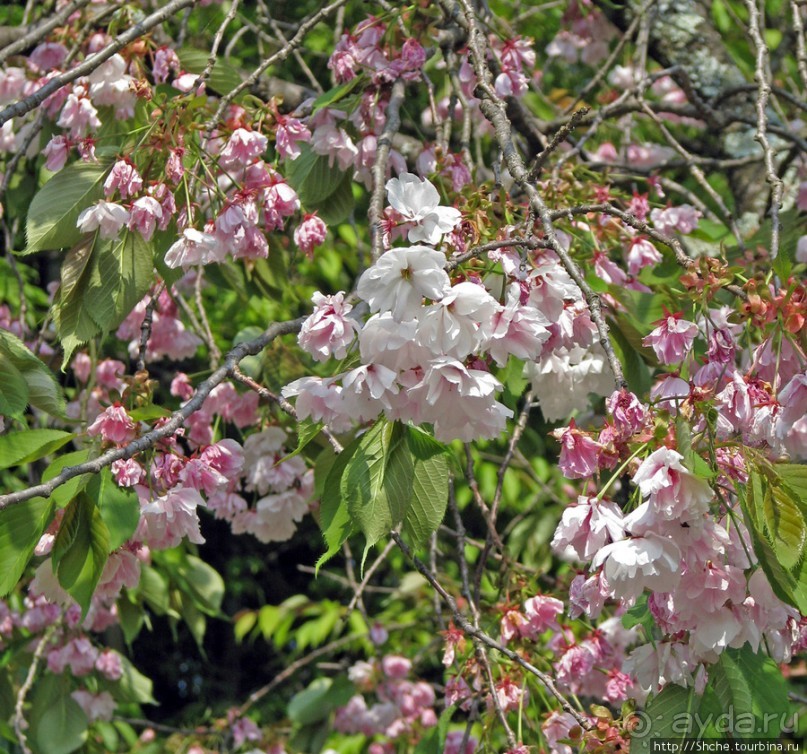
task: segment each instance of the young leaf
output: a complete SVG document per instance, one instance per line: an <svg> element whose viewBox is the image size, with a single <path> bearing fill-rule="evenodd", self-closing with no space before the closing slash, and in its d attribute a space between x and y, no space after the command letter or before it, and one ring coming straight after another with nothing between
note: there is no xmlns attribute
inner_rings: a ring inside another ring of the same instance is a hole
<svg viewBox="0 0 807 754"><path fill-rule="evenodd" d="M448 482L449 478L447 449L443 445L421 430L407 426L407 436L408 448L413 458L413 472L411 500L403 520L403 532L411 541L415 547L423 545L443 521L448 500Z"/></svg>
<svg viewBox="0 0 807 754"><path fill-rule="evenodd" d="M46 498L36 497L7 508L0 515L0 596L6 596L20 579L33 553L34 549L51 518L54 504Z"/></svg>
<svg viewBox="0 0 807 754"><path fill-rule="evenodd" d="M31 405L50 415L62 418L65 416L65 400L61 387L48 367L28 349L24 342L10 332L0 329L0 363L6 360L18 371L24 381L27 400ZM0 382L0 396L10 388L5 384Z"/></svg>
<svg viewBox="0 0 807 754"><path fill-rule="evenodd" d="M140 506L137 495L133 490L120 487L116 484L109 469L105 468L101 473L94 476L87 485L87 493L96 504L109 533L109 552L113 551L119 547L131 537L137 527L140 517Z"/></svg>
<svg viewBox="0 0 807 754"><path fill-rule="evenodd" d="M79 161L65 167L50 179L33 198L28 213L26 230L28 243L24 253L68 248L78 243L82 236L76 224L80 212L93 204L103 196L102 186L109 166L108 161L90 162Z"/></svg>
<svg viewBox="0 0 807 754"><path fill-rule="evenodd" d="M54 542L52 553L54 569L60 584L81 606L83 616L88 612L91 598L107 560L109 551L109 532L96 505L86 493L82 493L66 507L60 530Z"/></svg>
<svg viewBox="0 0 807 754"><path fill-rule="evenodd" d="M0 437L0 468L7 468L30 462L51 454L73 439L77 435L59 430L49 429L33 429L31 430L9 433Z"/></svg>
<svg viewBox="0 0 807 754"><path fill-rule="evenodd" d="M654 740L663 739L670 741L681 741L694 736L697 732L695 728L687 729L687 723L691 726L698 710L700 699L692 688L684 688L675 684L669 684L658 695L653 698L644 711L637 716L637 725L630 741L630 754L643 754L655 751Z"/></svg>

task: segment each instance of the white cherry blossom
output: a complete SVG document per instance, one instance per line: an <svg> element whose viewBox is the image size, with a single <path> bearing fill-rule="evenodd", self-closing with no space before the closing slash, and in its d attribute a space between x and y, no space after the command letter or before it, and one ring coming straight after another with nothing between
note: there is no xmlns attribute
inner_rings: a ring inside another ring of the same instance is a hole
<svg viewBox="0 0 807 754"><path fill-rule="evenodd" d="M408 238L410 242L423 242L431 244L438 244L443 235L454 229L461 219L461 212L455 208L439 206L440 198L437 190L432 183L411 173L402 173L399 177L391 179L386 183L388 199L392 207L402 215L403 219L415 226L408 230Z"/></svg>

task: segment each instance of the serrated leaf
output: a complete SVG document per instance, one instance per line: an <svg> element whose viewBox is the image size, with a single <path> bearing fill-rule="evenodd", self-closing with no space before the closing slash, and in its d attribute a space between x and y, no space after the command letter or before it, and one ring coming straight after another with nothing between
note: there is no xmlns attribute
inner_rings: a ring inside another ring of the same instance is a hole
<svg viewBox="0 0 807 754"><path fill-rule="evenodd" d="M314 205L327 199L339 188L343 181L345 174L336 164L329 164L329 157L316 154L309 145L301 144L301 155L287 166L287 181L295 189L301 202L306 209L312 209Z"/></svg>
<svg viewBox="0 0 807 754"><path fill-rule="evenodd" d="M109 165L103 161L95 162L74 162L55 174L35 195L29 208L26 227L27 247L23 253L68 248L78 243L83 235L75 225L81 212L103 197L102 187Z"/></svg>
<svg viewBox="0 0 807 754"><path fill-rule="evenodd" d="M310 442L316 438L324 426L324 422L314 422L309 418L298 422L297 431L298 440L296 449L280 460L285 461L301 453Z"/></svg>
<svg viewBox="0 0 807 754"><path fill-rule="evenodd" d="M763 507L768 538L779 561L787 569L793 569L801 560L803 556L807 534L807 523L801 510L785 489L774 485L768 485L763 501Z"/></svg>
<svg viewBox="0 0 807 754"><path fill-rule="evenodd" d="M94 591L108 558L109 548L109 533L98 509L92 499L86 493L81 493L67 507L58 533L55 539L52 554L55 572L61 585L76 601L82 607L82 615L86 615Z"/></svg>
<svg viewBox="0 0 807 754"><path fill-rule="evenodd" d="M211 566L193 555L187 555L184 563L179 567L179 572L185 582L191 590L191 594L198 608L208 614L214 616L219 615L225 589L224 582L220 574Z"/></svg>
<svg viewBox="0 0 807 754"><path fill-rule="evenodd" d="M341 493L341 480L346 467L358 448L361 438L356 438L337 456L330 454L328 448L324 453L329 463L326 467L318 463L315 472L315 481L317 488L321 486L320 499L320 524L327 547L326 552L321 556L316 565L317 570L337 552L344 541L356 531L357 527L350 514L347 503Z"/></svg>
<svg viewBox="0 0 807 754"><path fill-rule="evenodd" d="M13 334L4 330L0 330L0 362L6 359L19 371L25 383L28 403L44 412L57 417L64 418L65 414L65 401L62 389L48 367L36 356L31 352L23 342ZM0 383L0 394L8 389L7 385Z"/></svg>
<svg viewBox="0 0 807 754"><path fill-rule="evenodd" d="M315 212L328 226L332 227L341 223L348 219L355 206L355 201L352 188L353 180L350 174L345 173L341 181L332 192L322 199L315 201L311 201L306 205L308 209Z"/></svg>
<svg viewBox="0 0 807 754"><path fill-rule="evenodd" d="M643 754L655 751L654 740L663 739L673 742L692 737L693 731L685 731L682 721L692 721L698 710L700 699L692 688L686 689L675 684L670 684L650 701L646 708L638 717L639 726L630 741L630 754Z"/></svg>
<svg viewBox="0 0 807 754"><path fill-rule="evenodd" d="M363 562L369 549L396 524L402 520L409 502L413 471L411 456L406 449L406 436L401 426L380 420L361 437L359 447L350 460L340 481L340 491L343 499L347 501L347 508L350 516L364 535L366 540Z"/></svg>
<svg viewBox="0 0 807 754"><path fill-rule="evenodd" d="M766 512L766 498L769 494L769 481L755 466L751 464L748 482L740 491L740 500L756 556L768 579L775 594L785 602L795 607L804 614L807 610L807 558L803 558L792 568L785 567L773 543ZM785 555L785 561L790 559Z"/></svg>
<svg viewBox="0 0 807 754"><path fill-rule="evenodd" d="M61 267L61 283L58 294L53 306L54 323L64 352L62 370L66 367L76 349L97 335L100 331L99 327L83 306L83 294L87 287L91 268L90 263L94 253L95 237L89 237L84 239L69 251Z"/></svg>
<svg viewBox="0 0 807 754"><path fill-rule="evenodd" d="M28 405L29 393L27 384L22 374L11 361L6 354L0 350L0 415L11 417L21 415Z"/></svg>
<svg viewBox="0 0 807 754"><path fill-rule="evenodd" d="M358 85L364 81L364 77L357 76L347 82L331 89L323 93L316 98L312 104L312 114L325 107L329 107L342 99L358 87Z"/></svg>
<svg viewBox="0 0 807 754"><path fill-rule="evenodd" d="M447 448L423 431L407 426L407 438L408 446L413 458L413 471L411 500L403 520L403 534L411 540L414 547L422 546L438 528L443 521L448 500L449 474Z"/></svg>
<svg viewBox="0 0 807 754"><path fill-rule="evenodd" d="M716 719L720 716L733 720L734 729L721 731L729 737L753 735L762 738L778 738L789 711L789 706L787 685L777 664L768 656L760 653L754 653L750 646L746 645L740 649L728 649L722 653L718 662L709 669L709 681L704 698L703 711L707 711Z"/></svg>
<svg viewBox="0 0 807 754"><path fill-rule="evenodd" d="M5 596L13 589L22 575L33 553L34 549L51 518L54 504L46 498L36 497L7 508L0 513L0 596Z"/></svg>
<svg viewBox="0 0 807 754"><path fill-rule="evenodd" d="M101 332L107 332L117 327L145 294L152 282L153 264L151 248L138 232L125 231L119 239L96 243L86 290L82 291L84 306Z"/></svg>
<svg viewBox="0 0 807 754"><path fill-rule="evenodd" d="M0 437L0 469L15 466L37 460L54 452L72 440L77 435L59 430L49 429L33 429L31 430L9 433Z"/></svg>

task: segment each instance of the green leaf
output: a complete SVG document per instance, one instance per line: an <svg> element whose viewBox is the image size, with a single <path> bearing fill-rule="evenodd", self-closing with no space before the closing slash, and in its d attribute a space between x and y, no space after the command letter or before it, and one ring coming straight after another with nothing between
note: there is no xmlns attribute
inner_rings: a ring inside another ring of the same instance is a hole
<svg viewBox="0 0 807 754"><path fill-rule="evenodd" d="M357 88L358 84L363 81L363 77L357 76L347 82L331 89L318 96L312 104L312 114L323 108L331 106L345 97Z"/></svg>
<svg viewBox="0 0 807 754"><path fill-rule="evenodd" d="M109 532L96 505L87 494L81 493L67 507L58 533L55 539L52 552L54 570L62 587L71 595L82 608L82 614L86 615L91 598L106 563L109 551Z"/></svg>
<svg viewBox="0 0 807 754"><path fill-rule="evenodd" d="M341 181L329 195L319 201L311 201L305 206L312 211L315 211L318 215L327 225L332 227L341 223L348 219L355 206L355 200L353 194L353 180L351 174L345 173Z"/></svg>
<svg viewBox="0 0 807 754"><path fill-rule="evenodd" d="M219 615L225 589L224 581L218 572L211 566L193 555L187 555L184 562L179 568L179 573L188 587L197 607L204 612L212 616Z"/></svg>
<svg viewBox="0 0 807 754"><path fill-rule="evenodd" d="M405 432L400 425L381 420L362 436L357 451L350 460L340 481L340 490L342 497L347 503L348 512L366 538L366 543L362 563L366 557L368 550L402 520L409 502L414 469L410 453L405 452Z"/></svg>
<svg viewBox="0 0 807 754"><path fill-rule="evenodd" d="M328 549L318 563L318 567L328 560L348 537L359 529L367 540L363 558L378 540L400 524L416 546L426 541L443 520L448 494L448 461L445 447L420 430L380 420L363 435L352 442L334 461L322 486L320 521ZM318 480L324 475L317 470Z"/></svg>
<svg viewBox="0 0 807 754"><path fill-rule="evenodd" d="M37 460L52 453L73 439L77 435L59 430L47 429L33 429L25 431L9 433L0 437L0 468L8 468Z"/></svg>
<svg viewBox="0 0 807 754"><path fill-rule="evenodd" d="M776 473L773 466L767 469L767 475L763 474L757 466L750 465L748 482L740 491L740 499L746 522L757 558L777 596L803 613L807 610L807 558L794 559L792 553L786 552L787 543L794 535L792 506L788 505L788 511L780 516L771 511L776 505L770 485L782 485L781 478ZM802 526L804 526L804 510L800 500L787 494L788 489L780 486L777 495L788 498L788 503L795 503L802 518Z"/></svg>
<svg viewBox="0 0 807 754"><path fill-rule="evenodd" d="M643 712L637 713L636 718L637 726L630 742L630 754L639 754L656 751L652 741L656 739L665 739L673 742L691 738L697 731L686 726L693 726L693 721L698 710L700 699L691 688L687 689L674 684L669 684L656 696L651 701Z"/></svg>
<svg viewBox="0 0 807 754"><path fill-rule="evenodd" d="M131 537L137 527L140 517L140 505L137 495L133 490L120 487L116 484L109 469L105 468L91 479L86 489L88 494L96 504L109 533L109 552L113 551L119 547Z"/></svg>
<svg viewBox="0 0 807 754"><path fill-rule="evenodd" d="M26 227L27 243L25 254L41 251L68 248L78 243L83 235L76 226L79 213L103 197L102 187L109 165L106 161L92 162L79 161L68 165L52 177L35 195L29 208Z"/></svg>
<svg viewBox="0 0 807 754"><path fill-rule="evenodd" d="M144 599L151 609L159 615L165 615L170 609L169 589L167 580L159 571L152 567L145 565L141 567L141 580L138 588Z"/></svg>
<svg viewBox="0 0 807 754"><path fill-rule="evenodd" d="M341 479L349 462L358 449L361 438L356 438L336 457L328 448L322 453L330 464L317 464L315 471L315 484L320 495L320 524L327 547L326 552L321 556L316 565L317 570L335 554L341 546L357 529L348 509L347 503L341 493Z"/></svg>
<svg viewBox="0 0 807 754"><path fill-rule="evenodd" d="M298 440L296 449L280 460L285 461L299 454L310 442L316 438L324 426L324 422L315 422L308 418L299 422L297 426L297 434Z"/></svg>
<svg viewBox="0 0 807 754"><path fill-rule="evenodd" d="M226 95L242 83L242 78L237 69L219 57L214 63L206 86L219 95ZM199 74L205 69L208 59L208 54L198 49L185 48L179 51L178 56L183 69L191 73Z"/></svg>
<svg viewBox="0 0 807 754"><path fill-rule="evenodd" d="M112 241L97 241L94 253L86 290L82 291L83 304L101 332L107 332L117 327L145 294L152 282L153 261L151 248L138 232L125 231L121 237Z"/></svg>
<svg viewBox="0 0 807 754"><path fill-rule="evenodd" d="M656 624L652 614L649 609L647 602L647 594L642 594L637 600L636 604L632 607L622 616L621 621L624 628L629 629L637 625L642 626L648 639L653 636L654 629Z"/></svg>
<svg viewBox="0 0 807 754"><path fill-rule="evenodd" d="M715 729L708 731L732 738L741 738L751 736L762 738L778 738L789 711L788 691L786 683L776 663L766 655L755 652L746 644L742 649L728 649L720 656L720 660L710 668L708 685L704 697L703 712L708 712L714 721Z"/></svg>
<svg viewBox="0 0 807 754"><path fill-rule="evenodd" d="M77 749L86 741L88 721L82 709L70 695L72 685L68 676L47 674L38 681L31 696L31 708L27 718L30 726L28 730L28 742L35 754L67 754Z"/></svg>
<svg viewBox="0 0 807 754"><path fill-rule="evenodd" d="M84 240L69 252L62 267L59 296L54 305L54 318L65 353L63 369L75 349L98 334L109 331L117 327L148 290L153 278L153 256L151 246L145 242L139 233L126 231L120 238L111 240L101 239L97 234Z"/></svg>
<svg viewBox="0 0 807 754"><path fill-rule="evenodd" d="M288 717L294 722L301 725L310 725L328 717L333 710L346 704L355 692L355 688L351 682L342 675L335 679L325 678L317 678L304 690L294 695L288 705Z"/></svg>
<svg viewBox="0 0 807 754"><path fill-rule="evenodd" d="M408 448L413 458L413 474L411 500L403 520L403 532L411 541L415 547L423 545L438 528L443 521L448 500L449 474L447 448L423 431L412 427L406 427Z"/></svg>
<svg viewBox="0 0 807 754"><path fill-rule="evenodd" d="M42 481L46 482L56 477L64 468L79 465L89 460L91 453L89 449L85 449L64 454L57 457L43 472ZM60 508L66 506L91 479L93 475L86 473L72 478L55 489L50 497Z"/></svg>
<svg viewBox="0 0 807 754"><path fill-rule="evenodd" d="M50 370L38 357L33 354L21 340L8 331L0 330L0 364L10 363L22 377L24 383L24 391L27 397L27 402L44 412L61 418L65 416L65 400L61 387ZM14 387L0 382L0 402L4 394L13 393Z"/></svg>
<svg viewBox="0 0 807 754"><path fill-rule="evenodd" d="M27 384L22 374L4 352L0 349L0 415L13 417L21 415L27 407L29 399L29 393Z"/></svg>
<svg viewBox="0 0 807 754"><path fill-rule="evenodd" d="M0 596L6 596L20 579L33 553L34 549L51 518L54 504L45 498L36 497L7 508L0 513Z"/></svg>
<svg viewBox="0 0 807 754"><path fill-rule="evenodd" d="M54 323L61 342L64 353L62 369L68 364L75 350L99 333L100 329L83 305L83 296L88 286L91 269L90 263L93 256L95 245L95 237L88 237L83 239L70 250L66 256L61 269L61 282L56 300L53 305Z"/></svg>
<svg viewBox="0 0 807 754"><path fill-rule="evenodd" d="M327 200L341 186L345 173L335 164L329 166L329 157L316 154L309 145L301 144L301 154L292 162L288 165L287 176L288 183L295 189L301 202L306 209L311 209L314 204Z"/></svg>

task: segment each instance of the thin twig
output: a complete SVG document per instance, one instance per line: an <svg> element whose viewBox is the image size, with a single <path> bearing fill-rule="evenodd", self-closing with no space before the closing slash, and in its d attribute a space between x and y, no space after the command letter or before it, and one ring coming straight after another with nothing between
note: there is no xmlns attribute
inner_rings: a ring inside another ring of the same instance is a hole
<svg viewBox="0 0 807 754"><path fill-rule="evenodd" d="M108 46L89 57L72 69L54 77L30 95L4 108L0 113L0 127L12 118L22 116L37 107L52 94L64 86L83 76L86 76L127 45L162 23L181 9L197 4L200 0L172 0L165 7L147 17L114 39Z"/></svg>
<svg viewBox="0 0 807 754"><path fill-rule="evenodd" d="M525 192L533 209L539 217L547 240L568 274L581 290L588 306L591 318L597 329L599 342L603 349L612 372L618 390L627 386L622 367L610 341L608 326L603 315L600 299L586 281L580 269L558 239L555 233L549 209L537 189L529 180L524 163L514 144L511 124L506 113L506 105L496 94L491 73L487 65L487 39L479 27L473 8L468 0L460 0L468 27L468 43L481 95L480 106L484 115L493 125L495 135L510 173L519 187Z"/></svg>
<svg viewBox="0 0 807 754"><path fill-rule="evenodd" d="M210 52L205 66L203 70L199 75L191 88L192 91L197 91L209 78L218 56L218 51L222 41L225 31L234 18L238 10L240 0L232 0L230 8L221 24L217 30L213 40Z"/></svg>
<svg viewBox="0 0 807 754"><path fill-rule="evenodd" d="M8 57L24 51L30 46L43 39L46 35L59 26L75 12L88 4L91 0L75 0L52 15L48 20L32 29L23 36L0 50L0 65L2 65Z"/></svg>
<svg viewBox="0 0 807 754"><path fill-rule="evenodd" d="M221 98L219 105L215 113L205 126L205 131L209 134L214 130L228 107L240 93L252 87L259 79L262 74L271 66L284 61L303 41L308 32L348 1L346 0L336 0L332 3L322 8L302 22L294 35L283 48L261 62L245 80Z"/></svg>
<svg viewBox="0 0 807 754"><path fill-rule="evenodd" d="M391 537L417 570L440 595L450 609L456 625L466 634L476 638L488 647L503 655L537 678L545 687L550 694L556 698L563 708L573 716L580 726L587 730L591 728L591 723L580 711L574 707L558 689L553 678L530 663L514 651L498 642L482 630L475 627L459 609L455 600L442 586L431 572L420 559L416 557L397 532L392 531Z"/></svg>
<svg viewBox="0 0 807 754"><path fill-rule="evenodd" d="M756 105L757 122L755 139L763 149L767 183L771 186L770 210L772 223L770 257L774 259L778 256L780 241L780 214L783 190L783 183L776 173L773 151L767 136L768 125L767 106L771 91L768 70L769 51L760 31L760 15L756 0L745 0L749 15L749 32L756 48L756 59L755 80L758 86Z"/></svg>
<svg viewBox="0 0 807 754"><path fill-rule="evenodd" d="M232 371L232 377L254 391L262 398L268 402L274 403L286 413L297 421L299 421L295 407L280 395L278 395L261 385L241 371L240 367L236 365ZM335 453L341 453L344 448L326 425L321 428L322 433L326 436Z"/></svg>
<svg viewBox="0 0 807 754"><path fill-rule="evenodd" d="M28 744L25 730L28 726L24 716L24 707L27 696L31 689L36 678L39 665L49 644L50 640L57 628L61 626L61 621L57 621L49 626L44 632L34 652L31 664L28 669L25 680L18 691L16 698L13 725L20 747L24 754L33 754Z"/></svg>
<svg viewBox="0 0 807 754"><path fill-rule="evenodd" d="M111 449L92 460L75 466L67 466L56 476L50 480L20 491L0 496L0 510L37 496L48 497L56 489L71 479L86 473L96 474L119 459L128 459L154 446L158 441L174 434L184 423L187 418L201 407L204 401L215 387L233 375L233 371L242 359L249 355L257 354L277 337L298 332L306 317L300 317L294 320L272 324L261 336L237 345L226 354L223 364L197 387L193 397L159 427L148 432L139 438L122 447Z"/></svg>
<svg viewBox="0 0 807 754"><path fill-rule="evenodd" d="M382 220L387 167L393 138L401 126L400 110L405 97L405 82L401 79L397 79L393 84L389 103L386 110L386 121L382 132L377 141L377 149L374 163L372 168L373 190L368 213L370 223L371 243L371 253L373 261L377 260L384 251L383 242Z"/></svg>

